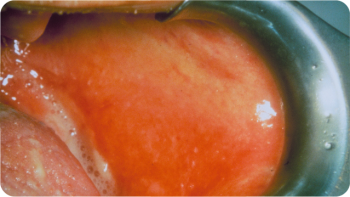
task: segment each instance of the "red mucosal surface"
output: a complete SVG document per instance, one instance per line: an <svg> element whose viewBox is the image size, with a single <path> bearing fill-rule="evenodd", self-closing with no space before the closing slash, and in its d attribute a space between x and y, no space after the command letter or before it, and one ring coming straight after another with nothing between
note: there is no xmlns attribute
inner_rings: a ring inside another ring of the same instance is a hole
<svg viewBox="0 0 350 197"><path fill-rule="evenodd" d="M270 185L280 164L285 139L282 101L274 81L262 58L245 40L226 28L204 21L184 20L162 23L154 20L154 15L92 14L72 14L53 17L43 35L36 41L30 44L3 38L1 56L1 87L0 98L1 102L27 114L51 127L79 161L101 194L126 195L261 195ZM2 181L2 187L6 189L6 182L16 181L13 175ZM2 152L2 156L11 157L11 153Z"/></svg>

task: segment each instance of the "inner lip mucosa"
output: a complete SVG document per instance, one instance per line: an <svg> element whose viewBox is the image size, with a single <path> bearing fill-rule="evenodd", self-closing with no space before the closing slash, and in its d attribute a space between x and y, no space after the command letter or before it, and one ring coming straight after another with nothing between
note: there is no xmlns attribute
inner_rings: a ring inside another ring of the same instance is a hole
<svg viewBox="0 0 350 197"><path fill-rule="evenodd" d="M102 195L261 195L271 184L279 166L284 146L284 115L281 98L274 80L267 67L266 62L253 47L239 35L229 29L210 22L197 20L181 20L164 23L157 22L152 14L91 13L87 14L53 14L41 38L31 43L26 43L13 39L2 37L1 66L1 85L0 102L21 111L42 122L54 130L56 135L64 142L83 167Z"/></svg>

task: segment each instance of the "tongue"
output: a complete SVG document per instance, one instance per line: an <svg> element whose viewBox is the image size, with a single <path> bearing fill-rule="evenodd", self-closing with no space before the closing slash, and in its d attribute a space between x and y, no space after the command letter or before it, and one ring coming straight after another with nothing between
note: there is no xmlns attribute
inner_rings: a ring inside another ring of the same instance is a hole
<svg viewBox="0 0 350 197"><path fill-rule="evenodd" d="M113 191L109 186L99 190L103 195L112 190L113 194L132 195L260 195L269 187L279 165L284 143L284 124L282 102L273 79L261 57L241 38L229 30L208 22L200 21L175 21L163 24L154 20L154 15L98 14L71 14L73 15L53 16L43 36L31 44L21 43L15 40L4 43L7 47L2 50L3 86L1 92L1 102L7 103L37 118L53 128L83 165L96 185L114 177Z"/></svg>
<svg viewBox="0 0 350 197"><path fill-rule="evenodd" d="M12 109L0 103L0 118L1 140L1 187L8 195L35 196L51 196L55 195L59 196L66 195L76 196L89 195L99 195L99 193L79 163L66 146L54 133L51 129L27 116Z"/></svg>

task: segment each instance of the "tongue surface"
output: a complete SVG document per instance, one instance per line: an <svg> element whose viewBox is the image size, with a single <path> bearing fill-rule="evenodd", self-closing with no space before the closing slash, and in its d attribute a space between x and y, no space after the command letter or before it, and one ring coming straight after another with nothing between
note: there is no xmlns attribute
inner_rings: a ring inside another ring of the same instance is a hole
<svg viewBox="0 0 350 197"><path fill-rule="evenodd" d="M49 196L58 195L56 196L69 195L75 196L86 195L99 195L99 193L79 163L66 146L54 133L51 129L27 116L12 109L0 103L0 118L1 140L1 187L8 195L35 196L40 196L44 195Z"/></svg>
<svg viewBox="0 0 350 197"><path fill-rule="evenodd" d="M82 164L92 160L95 164L84 168L96 178L107 177L105 172L110 172L115 181L113 194L132 195L258 195L263 193L270 185L279 166L284 144L284 124L282 102L274 81L262 59L245 41L229 30L204 21L176 21L163 24L154 20L154 15L94 14L73 14L53 17L50 22L43 36L29 45L17 41L9 42L2 52L3 84L0 100L37 118L53 128ZM72 143L77 136L86 145L76 147L76 143ZM73 126L64 127L69 121L74 122ZM112 190L106 187L101 194ZM17 49L23 47L23 54ZM62 110L55 109L59 105Z"/></svg>

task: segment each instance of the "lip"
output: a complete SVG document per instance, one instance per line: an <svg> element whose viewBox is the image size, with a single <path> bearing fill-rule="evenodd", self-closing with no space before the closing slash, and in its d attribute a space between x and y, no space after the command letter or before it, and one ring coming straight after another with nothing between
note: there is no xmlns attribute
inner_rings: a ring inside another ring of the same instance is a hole
<svg viewBox="0 0 350 197"><path fill-rule="evenodd" d="M273 1L226 1L222 2L200 1L186 1L171 13L160 13L156 15L157 20L166 22L170 20L193 19L208 20L228 26L232 25L228 21L233 20L237 22L257 38L262 45L262 50L271 62L271 69L277 80L283 96L286 112L286 134L289 141L286 157L272 188L268 191L267 195L317 196L322 195L338 196L344 194L349 186L349 147L348 143L350 127L349 108L350 89L349 38L345 35L326 23L303 6L297 2Z"/></svg>

